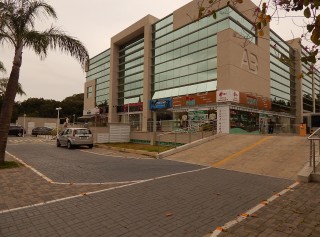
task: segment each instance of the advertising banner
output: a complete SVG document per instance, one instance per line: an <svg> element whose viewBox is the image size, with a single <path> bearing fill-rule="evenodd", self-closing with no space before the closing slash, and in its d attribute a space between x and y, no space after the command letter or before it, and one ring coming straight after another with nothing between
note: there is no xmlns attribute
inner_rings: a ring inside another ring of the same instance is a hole
<svg viewBox="0 0 320 237"><path fill-rule="evenodd" d="M150 100L150 110L154 110L170 108L172 107L172 99L170 98L162 98L164 99L160 99Z"/></svg>

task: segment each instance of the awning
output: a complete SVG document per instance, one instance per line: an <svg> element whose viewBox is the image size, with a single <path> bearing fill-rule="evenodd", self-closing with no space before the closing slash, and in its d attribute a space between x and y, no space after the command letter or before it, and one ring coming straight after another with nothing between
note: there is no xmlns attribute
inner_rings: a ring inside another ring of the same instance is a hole
<svg viewBox="0 0 320 237"><path fill-rule="evenodd" d="M87 119L95 117L95 115L91 115L93 114L89 115L84 115L80 117L77 117L77 119Z"/></svg>

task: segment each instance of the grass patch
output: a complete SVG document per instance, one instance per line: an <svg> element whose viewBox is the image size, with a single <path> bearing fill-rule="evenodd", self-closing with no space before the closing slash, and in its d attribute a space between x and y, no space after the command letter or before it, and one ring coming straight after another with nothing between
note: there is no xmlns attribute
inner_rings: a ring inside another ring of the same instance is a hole
<svg viewBox="0 0 320 237"><path fill-rule="evenodd" d="M15 161L5 161L4 164L0 164L0 169L5 169L16 168L21 166L21 164Z"/></svg>
<svg viewBox="0 0 320 237"><path fill-rule="evenodd" d="M175 148L172 146L160 146L160 148L157 147L159 146L156 146L148 144L144 144L128 143L107 143L102 145L105 145L103 146L112 147L122 148L138 150L142 150L150 152L158 152L158 148L160 152L161 152Z"/></svg>

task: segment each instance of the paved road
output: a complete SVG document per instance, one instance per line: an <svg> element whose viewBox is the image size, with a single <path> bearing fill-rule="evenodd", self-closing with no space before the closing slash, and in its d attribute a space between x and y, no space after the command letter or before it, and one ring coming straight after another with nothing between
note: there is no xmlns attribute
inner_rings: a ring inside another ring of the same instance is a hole
<svg viewBox="0 0 320 237"><path fill-rule="evenodd" d="M94 154L94 149L84 149L85 153L80 149L75 149L69 150L63 147L59 149L53 145L44 143L42 144L24 144L8 146L6 151L18 157L54 181L59 182L86 183L124 182L128 181L143 180L171 174L203 168L203 166L187 164L168 160L144 159L131 159L104 155Z"/></svg>
<svg viewBox="0 0 320 237"><path fill-rule="evenodd" d="M8 151L39 170L48 177L61 182L71 179L81 182L109 181L135 179L150 179L144 181L116 188L67 199L60 199L34 206L9 210L0 211L0 236L110 236L114 237L121 236L166 236L178 237L182 236L199 237L206 236L218 226L222 225L288 186L293 182L288 180L213 168L199 169L201 166L165 160L148 159L148 160L123 158L97 155L75 150L60 149L48 144L24 144L8 146Z"/></svg>

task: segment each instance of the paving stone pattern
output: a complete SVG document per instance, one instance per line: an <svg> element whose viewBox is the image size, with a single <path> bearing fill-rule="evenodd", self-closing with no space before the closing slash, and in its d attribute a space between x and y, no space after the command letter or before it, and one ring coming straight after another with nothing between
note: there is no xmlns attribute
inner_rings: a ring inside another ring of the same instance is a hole
<svg viewBox="0 0 320 237"><path fill-rule="evenodd" d="M122 236L171 237L201 237L213 231L215 227L221 225L260 202L290 185L292 181L211 168L205 170L158 179L121 188L67 200L0 214L1 236L17 236L21 237L38 236Z"/></svg>
<svg viewBox="0 0 320 237"><path fill-rule="evenodd" d="M0 211L3 210L21 207L29 205L34 204L50 201L57 199L81 194L85 193L109 188L114 187L121 185L122 184L112 184L90 185L67 185L53 184L48 182L39 176L29 169L25 167L21 167L12 169L0 170L0 188L1 192L0 197ZM9 157L11 156L6 156L6 160L14 160Z"/></svg>
<svg viewBox="0 0 320 237"><path fill-rule="evenodd" d="M38 146L30 144L23 144L16 146L8 146L7 151L16 156L42 173L54 181L59 182L88 183L119 182L148 179L160 176L203 168L203 166L187 164L179 162L158 159L131 159L93 154L76 149L69 150L65 148L58 148L48 144L42 144Z"/></svg>
<svg viewBox="0 0 320 237"><path fill-rule="evenodd" d="M307 237L320 237L320 183L301 183L292 191L277 199L255 213L255 217L250 217L239 223L225 232L222 232L218 237Z"/></svg>

